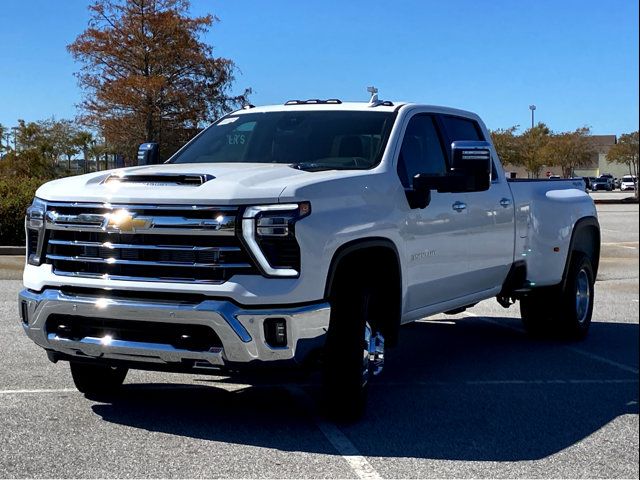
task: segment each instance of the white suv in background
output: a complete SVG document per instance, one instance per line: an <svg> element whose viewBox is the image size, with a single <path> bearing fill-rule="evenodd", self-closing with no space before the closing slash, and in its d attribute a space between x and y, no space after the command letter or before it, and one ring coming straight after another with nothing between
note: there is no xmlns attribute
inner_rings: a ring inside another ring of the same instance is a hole
<svg viewBox="0 0 640 480"><path fill-rule="evenodd" d="M631 190L635 190L637 182L637 177L634 175L626 175L622 177L620 185L620 190L622 191Z"/></svg>

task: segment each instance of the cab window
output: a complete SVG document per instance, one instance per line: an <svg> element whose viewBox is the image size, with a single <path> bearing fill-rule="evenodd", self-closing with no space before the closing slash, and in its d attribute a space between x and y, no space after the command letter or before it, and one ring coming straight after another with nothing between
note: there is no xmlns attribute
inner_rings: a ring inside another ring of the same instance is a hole
<svg viewBox="0 0 640 480"><path fill-rule="evenodd" d="M404 188L412 188L413 179L415 175L420 173L431 174L445 174L447 169L445 156L433 116L429 115L416 115L410 119L405 132L398 160L398 174Z"/></svg>

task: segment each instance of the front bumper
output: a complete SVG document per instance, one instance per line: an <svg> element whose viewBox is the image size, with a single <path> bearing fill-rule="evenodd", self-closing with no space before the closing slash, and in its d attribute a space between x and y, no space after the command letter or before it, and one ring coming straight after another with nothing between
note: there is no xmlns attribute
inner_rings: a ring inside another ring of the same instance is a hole
<svg viewBox="0 0 640 480"><path fill-rule="evenodd" d="M180 367L227 369L260 364L303 363L310 354L323 346L329 324L330 308L328 302L298 307L242 308L231 302L222 300L205 300L200 303L108 297L64 293L57 289L47 289L39 293L24 289L19 295L20 314L25 332L36 344L67 359L75 358L90 361L124 361L141 364L148 368L161 370L165 367ZM169 344L119 339L117 335L99 338L94 336L66 338L63 334L47 332L47 319L54 314L110 320L163 323L170 326L191 325L202 325L214 330L222 345L202 351L182 349ZM286 320L287 345L280 347L270 347L265 338L264 321L269 318L277 318Z"/></svg>

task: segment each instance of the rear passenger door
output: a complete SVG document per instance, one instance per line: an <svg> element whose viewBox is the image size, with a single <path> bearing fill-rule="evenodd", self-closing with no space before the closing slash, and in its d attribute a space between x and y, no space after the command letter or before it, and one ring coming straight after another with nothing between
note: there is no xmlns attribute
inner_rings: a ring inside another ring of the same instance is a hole
<svg viewBox="0 0 640 480"><path fill-rule="evenodd" d="M492 181L488 191L465 193L465 201L467 208L466 228L462 234L467 250L464 255L468 262L469 272L466 279L471 293L481 292L502 285L514 260L515 230L514 208L511 191L504 177L499 175L494 161L492 172ZM479 124L470 118L447 115L439 115L439 121L446 136L448 145L455 141L462 140L483 141L491 139L486 139Z"/></svg>
<svg viewBox="0 0 640 480"><path fill-rule="evenodd" d="M460 203L464 201L464 194L444 193L432 192L430 204L425 208L413 207L409 199L412 192L413 177L418 173L443 174L448 170L443 136L439 133L435 115L419 113L411 116L406 125L402 143L397 162L397 173L406 195L400 207L404 221L400 228L406 252L407 292L404 308L405 313L457 298L466 294L466 284L464 276L467 272L466 249L464 241L467 214L464 209L456 209Z"/></svg>

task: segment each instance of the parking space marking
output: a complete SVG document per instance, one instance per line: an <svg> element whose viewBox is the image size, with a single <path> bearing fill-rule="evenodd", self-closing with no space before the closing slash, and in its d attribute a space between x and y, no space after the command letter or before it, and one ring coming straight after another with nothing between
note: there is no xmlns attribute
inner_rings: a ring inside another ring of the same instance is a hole
<svg viewBox="0 0 640 480"><path fill-rule="evenodd" d="M617 362L593 353L580 348L568 345L562 345L564 348L597 361L611 365L625 371L638 375L640 372L637 368L632 367L628 365ZM461 314L468 317L472 317L485 322L525 334L525 329L509 325L481 316L467 312Z"/></svg>
<svg viewBox="0 0 640 480"><path fill-rule="evenodd" d="M617 362L593 353L587 351L577 347L569 346L565 347L574 352L595 360L605 363L618 368L625 371L638 375L640 372L639 370L633 367Z"/></svg>
<svg viewBox="0 0 640 480"><path fill-rule="evenodd" d="M638 243L640 242L604 242L600 245L605 246L614 246L619 248L623 248L635 250L638 250Z"/></svg>
<svg viewBox="0 0 640 480"><path fill-rule="evenodd" d="M0 394L28 394L51 393L60 393L79 392L74 388L72 389L24 389L4 390L0 390Z"/></svg>
<svg viewBox="0 0 640 480"><path fill-rule="evenodd" d="M354 473L359 479L374 480L382 479L382 477L342 431L334 424L317 416L314 416L314 421L317 427L323 434L340 455L347 463ZM291 395L305 405L312 403L308 395L299 386L290 386L286 389Z"/></svg>

